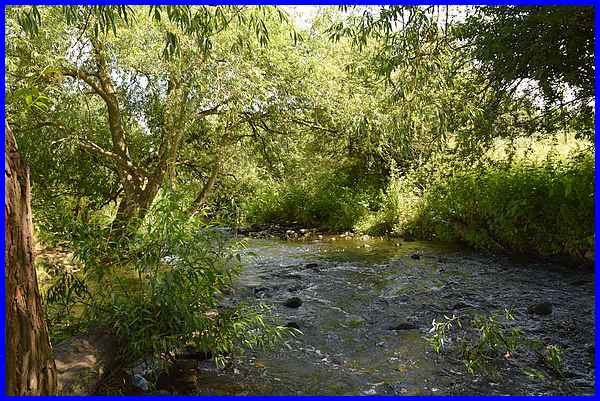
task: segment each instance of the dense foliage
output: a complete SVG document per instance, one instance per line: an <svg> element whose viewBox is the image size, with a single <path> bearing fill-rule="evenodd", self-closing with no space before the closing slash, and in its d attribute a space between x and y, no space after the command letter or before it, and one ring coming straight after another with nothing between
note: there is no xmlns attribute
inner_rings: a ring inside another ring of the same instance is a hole
<svg viewBox="0 0 600 401"><path fill-rule="evenodd" d="M594 250L593 47L593 14L590 7L491 7L457 8L442 6L321 7L312 21L301 24L278 7L204 6L91 6L39 7L25 6L6 9L6 112L22 153L29 164L32 178L33 219L39 241L48 246L61 246L75 253L81 270L46 266L51 279L44 298L55 337L92 325L110 329L122 342L124 363L152 354L167 354L188 345L220 355L246 347L266 346L282 336L285 330L265 323L260 312L243 306L224 308L222 295L242 267L233 249L242 247L213 237L211 225L244 226L278 224L456 241L484 250L589 259Z"/></svg>
<svg viewBox="0 0 600 401"><path fill-rule="evenodd" d="M190 219L180 205L181 198L172 193L165 193L153 204L152 209L135 234L125 241L107 241L109 228L97 221L72 227L73 237L71 246L77 259L84 267L79 273L55 271L46 295L51 321L55 329L62 329L62 334L84 327L111 329L123 347L119 362L125 364L135 362L149 355L168 355L187 346L220 356L248 348L265 347L290 331L286 328L267 326L258 309L241 305L225 309L221 307L222 291L230 287L240 268L240 255L232 252L235 246L226 246L222 238L196 218Z"/></svg>
<svg viewBox="0 0 600 401"><path fill-rule="evenodd" d="M482 67L491 84L508 91L516 91L518 86L529 87L524 91L536 91L542 95L545 101L546 124L575 125L579 135L593 138L594 56L594 7L558 6L547 7L539 6L528 7L504 6L502 7L483 7L474 15L467 18L466 22L457 28L458 36L462 39L474 44L476 59L482 62Z"/></svg>
<svg viewBox="0 0 600 401"><path fill-rule="evenodd" d="M508 251L533 255L570 255L578 259L594 249L594 234L592 222L594 218L594 166L593 155L588 151L575 154L565 160L551 154L542 162L523 160L510 164L502 162L472 168L447 165L436 173L425 168L399 180L390 183L382 209L363 224L365 230L378 233L393 232L410 232L424 238L465 242L477 248L498 251ZM423 189L418 190L420 180L428 182Z"/></svg>

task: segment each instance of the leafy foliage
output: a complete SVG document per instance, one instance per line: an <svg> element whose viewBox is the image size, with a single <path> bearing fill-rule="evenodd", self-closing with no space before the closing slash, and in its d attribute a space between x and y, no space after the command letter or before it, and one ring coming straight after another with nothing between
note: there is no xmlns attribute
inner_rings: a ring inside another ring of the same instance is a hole
<svg viewBox="0 0 600 401"><path fill-rule="evenodd" d="M416 228L421 234L448 240L463 240L476 247L498 250L505 249L523 253L547 255L569 254L581 258L585 252L593 249L593 221L594 165L592 152L585 152L574 155L566 161L550 156L541 166L525 161L510 166L506 165L490 166L457 171L434 184L426 191L420 215L415 221Z"/></svg>
<svg viewBox="0 0 600 401"><path fill-rule="evenodd" d="M575 151L567 160L551 153L542 161L523 159L516 161L489 161L479 165L467 167L456 161L441 159L420 168L401 178L390 181L380 210L368 216L356 225L360 230L380 234L401 234L409 232L422 238L464 242L476 248L491 251L509 251L523 254L548 256L569 255L580 260L588 252L593 251L594 235L593 223L594 164L592 150Z"/></svg>
<svg viewBox="0 0 600 401"><path fill-rule="evenodd" d="M247 221L251 224L263 224L274 221L287 224L295 224L310 227L317 227L333 230L342 230L351 229L361 217L365 215L370 208L375 206L377 193L376 189L364 182L359 184L351 174L346 170L341 169L333 174L327 171L314 174L303 179L299 178L294 182L285 181L281 182L272 182L260 189L256 196L243 206Z"/></svg>
<svg viewBox="0 0 600 401"><path fill-rule="evenodd" d="M518 85L529 80L536 81L545 99L546 120L562 120L563 124L575 121L579 124L580 135L593 138L594 54L594 7L554 6L547 7L543 6L524 7L518 6L480 7L477 13L468 17L465 23L457 25L455 32L459 38L473 45L474 57L481 62L483 71L492 84L509 91L515 91Z"/></svg>
<svg viewBox="0 0 600 401"><path fill-rule="evenodd" d="M409 233L428 239L458 240L480 249L582 257L593 253L594 153L590 146L564 159L554 155L539 163L510 154L500 161L487 157L501 139L511 144L522 138L593 137L591 9L584 7L482 7L460 24L449 16L445 6L398 6L321 8L311 25L299 32L282 8L226 6L25 6L6 9L6 113L32 173L34 219L40 240L51 245L66 245L75 251L85 270L65 271L50 266L51 283L44 295L54 331L93 325L108 327L121 338L126 362L150 354L165 354L189 344L221 355L238 349L267 346L283 336L285 330L267 323L264 309L221 307L222 294L239 272L240 261L207 226L208 220L229 225L282 223L394 235ZM463 351L472 372L500 353L513 353L518 341L494 316L472 320L478 335ZM431 344L440 353L449 345L447 334L461 328L457 317L435 322ZM538 350L548 366L559 371L561 349L551 347ZM126 231L116 231L124 209Z"/></svg>
<svg viewBox="0 0 600 401"><path fill-rule="evenodd" d="M156 5L148 7L148 15L156 22L167 20L186 34L194 37L197 45L202 49L205 54L213 48L212 37L232 24L236 24L247 27L254 31L257 39L261 45L266 45L269 40L269 31L263 18L276 14L281 22L288 22L288 17L283 10L261 6L255 7L250 13L246 13L243 6L221 6ZM130 26L136 20L136 7L123 5L113 6L63 6L58 8L67 24L78 29L83 33L88 30L92 32L94 38L111 33L116 36L118 25ZM27 34L37 35L43 22L39 6L15 8L16 19ZM173 31L167 31L165 35L165 45L162 53L163 57L168 58L175 56L181 56L179 35ZM294 41L300 40L301 36L293 28L290 34Z"/></svg>
<svg viewBox="0 0 600 401"><path fill-rule="evenodd" d="M475 56L488 67L494 79L500 83L509 83L520 78L528 78L538 80L545 96L551 101L560 96L560 83L567 83L581 92L581 95L588 99L593 96L594 86L594 43L593 39L594 16L593 7L557 6L536 6L532 7L510 6L482 7L477 14L469 16L465 24L457 28L461 38L472 41L476 48Z"/></svg>
<svg viewBox="0 0 600 401"><path fill-rule="evenodd" d="M466 369L472 375L484 373L493 376L497 374L497 366L503 360L510 360L526 354L530 351L538 352L539 347L538 341L526 338L521 330L510 322L515 321L513 309L505 309L502 320L497 314L483 315L477 315L470 319L453 315L452 317L444 316L444 320L438 321L434 319L432 323L432 327L425 338L436 354L459 352ZM555 374L560 374L562 368L561 349L556 345L547 345L543 352L538 354L553 370ZM528 369L523 372L531 376L532 370Z"/></svg>
<svg viewBox="0 0 600 401"><path fill-rule="evenodd" d="M248 348L267 347L294 330L267 324L263 319L264 307L253 308L241 305L231 308L221 308L222 290L228 286L239 270L239 255L230 253L221 240L209 227L199 228L197 221L188 221L188 216L179 205L180 198L173 194L166 193L154 205L152 210L133 237L125 241L107 239L105 228L83 225L74 239L75 256L84 264L85 295L81 301L68 295L72 292L81 296L82 276L68 282L59 280L48 292L47 302L55 308L59 303L78 304L84 308L79 315L85 326L98 326L111 331L120 341L122 349L122 363L130 363L149 355L168 355L185 346L191 346L218 356Z"/></svg>

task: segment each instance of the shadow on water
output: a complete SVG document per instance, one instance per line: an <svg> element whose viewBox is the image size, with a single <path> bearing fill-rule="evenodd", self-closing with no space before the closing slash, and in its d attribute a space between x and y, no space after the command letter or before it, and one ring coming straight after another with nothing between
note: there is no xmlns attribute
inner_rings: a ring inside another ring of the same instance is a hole
<svg viewBox="0 0 600 401"><path fill-rule="evenodd" d="M560 266L520 263L497 257L480 255L452 246L427 242L390 241L327 236L311 242L250 239L242 253L245 267L236 284L236 290L229 301L270 304L275 319L284 324L295 324L304 334L287 340L285 346L275 352L252 352L234 361L229 368L200 377L201 394L295 395L376 394L592 394L594 385L593 348L590 354L588 347L594 342L593 299L593 274L564 269ZM433 354L424 338L433 319L456 313L488 313L500 311L507 307L514 307L517 322L528 336L552 341L565 349L565 361L570 377L554 380L532 380L513 364L502 370L500 380L468 375L460 362ZM540 301L553 303L554 311L551 317L532 317L527 312L527 306ZM283 305L291 296L300 298L302 305L292 309Z"/></svg>

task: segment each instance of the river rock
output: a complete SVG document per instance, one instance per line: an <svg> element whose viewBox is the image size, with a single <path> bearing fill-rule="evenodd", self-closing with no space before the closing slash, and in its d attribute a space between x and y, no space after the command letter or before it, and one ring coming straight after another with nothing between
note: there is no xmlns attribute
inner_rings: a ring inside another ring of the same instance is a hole
<svg viewBox="0 0 600 401"><path fill-rule="evenodd" d="M397 324L389 327L389 330L397 331L418 329L417 325L411 322L401 322Z"/></svg>
<svg viewBox="0 0 600 401"><path fill-rule="evenodd" d="M254 288L254 293L255 297L260 298L270 297L271 296L270 291L270 289L266 287L261 287L257 288Z"/></svg>
<svg viewBox="0 0 600 401"><path fill-rule="evenodd" d="M421 255L418 253L413 253L412 255L411 253L411 258L415 260L417 260L421 258Z"/></svg>
<svg viewBox="0 0 600 401"><path fill-rule="evenodd" d="M550 303L546 302L542 302L542 303L533 304L528 307L527 312L531 314L544 315L549 315L551 314L553 309L553 305Z"/></svg>
<svg viewBox="0 0 600 401"><path fill-rule="evenodd" d="M398 296L394 299L398 302L405 303L411 300L409 295L401 295L399 296Z"/></svg>
<svg viewBox="0 0 600 401"><path fill-rule="evenodd" d="M95 392L102 377L115 369L115 361L117 354L117 339L110 334L101 332L76 335L56 345L53 351L56 365L57 377L57 395L93 395Z"/></svg>
<svg viewBox="0 0 600 401"><path fill-rule="evenodd" d="M451 307L451 310L460 310L468 308L476 308L476 305L474 305L468 302L462 301L460 301L456 303Z"/></svg>
<svg viewBox="0 0 600 401"><path fill-rule="evenodd" d="M287 327L297 329L299 330L300 328L299 324L296 322L292 322L294 321L286 323L285 327Z"/></svg>
<svg viewBox="0 0 600 401"><path fill-rule="evenodd" d="M300 298L296 297L291 297L293 298L290 298L283 303L283 305L289 308L297 308L301 306L302 305L302 301Z"/></svg>
<svg viewBox="0 0 600 401"><path fill-rule="evenodd" d="M307 263L304 267L307 269L311 269L317 272L319 271L319 265L316 263Z"/></svg>

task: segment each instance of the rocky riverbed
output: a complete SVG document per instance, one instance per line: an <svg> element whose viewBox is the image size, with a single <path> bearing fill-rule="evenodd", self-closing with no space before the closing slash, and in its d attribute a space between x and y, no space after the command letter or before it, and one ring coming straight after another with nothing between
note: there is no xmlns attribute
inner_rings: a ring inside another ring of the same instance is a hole
<svg viewBox="0 0 600 401"><path fill-rule="evenodd" d="M285 230L281 234L289 240L272 239L269 233L248 239L248 247L242 251L245 268L237 282L235 291L225 303L234 304L241 301L271 305L275 320L303 331L303 335L290 339L277 352L252 352L233 360L224 370L204 361L200 367L198 394L297 395L372 394L390 395L433 394L474 395L497 394L551 394L594 394L594 274L589 270L480 254L440 244L399 240L389 241L345 234L336 236ZM544 345L557 345L562 351L561 373L554 372L537 352L524 348L496 362L492 373L468 373L458 353L435 354L425 339L434 320L454 315L467 322L475 315L502 314L505 308L513 308L515 320L510 322L511 327L518 327L526 338Z"/></svg>

